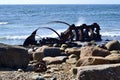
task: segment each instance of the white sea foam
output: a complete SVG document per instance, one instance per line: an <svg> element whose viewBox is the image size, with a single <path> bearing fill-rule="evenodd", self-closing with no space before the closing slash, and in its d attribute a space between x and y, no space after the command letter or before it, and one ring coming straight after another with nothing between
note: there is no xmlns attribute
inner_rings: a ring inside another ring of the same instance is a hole
<svg viewBox="0 0 120 80"><path fill-rule="evenodd" d="M81 17L79 17L78 21L74 24L77 26L79 26L86 22L85 18Z"/></svg>
<svg viewBox="0 0 120 80"><path fill-rule="evenodd" d="M0 25L4 25L9 23L8 22L0 22Z"/></svg>
<svg viewBox="0 0 120 80"><path fill-rule="evenodd" d="M104 36L109 36L107 37L111 36L109 37L115 37L120 36L120 32L101 32L101 35Z"/></svg>
<svg viewBox="0 0 120 80"><path fill-rule="evenodd" d="M28 37L26 36L1 36L0 39L5 39L12 40L10 39L14 40L25 39Z"/></svg>
<svg viewBox="0 0 120 80"><path fill-rule="evenodd" d="M5 40L3 39L10 40L24 40L30 35L20 35L22 36L16 35L11 35L13 36L9 35L5 35L7 36L0 36L0 40L1 39ZM120 36L120 32L116 31L112 31L114 32L101 32L102 37L103 36L112 37L119 37ZM35 34L37 35L36 38L37 39L39 40L40 38L47 37L54 37L54 38L59 36L55 33L53 32L52 32L51 34L45 33L47 34ZM58 30L57 31L60 36L61 32L63 32L67 29L60 29Z"/></svg>

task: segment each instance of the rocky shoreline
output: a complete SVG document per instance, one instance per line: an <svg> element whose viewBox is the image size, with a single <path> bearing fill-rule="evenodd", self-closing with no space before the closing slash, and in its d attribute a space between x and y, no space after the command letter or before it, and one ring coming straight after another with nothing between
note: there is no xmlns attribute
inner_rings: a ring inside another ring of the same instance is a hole
<svg viewBox="0 0 120 80"><path fill-rule="evenodd" d="M0 43L0 79L3 80L119 80L120 78L119 69L120 71L120 45L119 41L113 40L114 41L109 41L105 43L97 44L97 43L93 41L89 42L77 42L62 44L61 45L55 44L51 45L35 46L27 48L19 46L14 46Z"/></svg>

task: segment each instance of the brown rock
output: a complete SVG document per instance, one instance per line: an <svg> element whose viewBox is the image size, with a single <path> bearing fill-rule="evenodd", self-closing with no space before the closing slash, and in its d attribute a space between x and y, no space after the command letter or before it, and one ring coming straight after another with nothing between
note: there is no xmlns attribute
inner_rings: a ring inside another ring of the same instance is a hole
<svg viewBox="0 0 120 80"><path fill-rule="evenodd" d="M106 65L95 65L80 67L75 67L71 70L74 75L77 75L78 80L120 80L120 76L119 78L120 74L120 64L108 64Z"/></svg>
<svg viewBox="0 0 120 80"><path fill-rule="evenodd" d="M111 51L112 50L120 50L120 43L118 41L114 40L113 41L109 41L105 46L107 49Z"/></svg>
<svg viewBox="0 0 120 80"><path fill-rule="evenodd" d="M81 66L94 65L105 64L109 64L110 63L108 59L106 59L103 57L96 57L90 56L92 57L87 57L81 58L77 61L76 65L77 67Z"/></svg>
<svg viewBox="0 0 120 80"><path fill-rule="evenodd" d="M113 50L109 52L112 54L120 54L120 52L117 50Z"/></svg>
<svg viewBox="0 0 120 80"><path fill-rule="evenodd" d="M63 60L64 62L67 57L65 56L60 56L58 57L44 57L43 60L44 61L48 64L59 64L63 62Z"/></svg>
<svg viewBox="0 0 120 80"><path fill-rule="evenodd" d="M109 62L111 63L119 63L120 61L120 54L111 54L105 57L105 58L111 61Z"/></svg>
<svg viewBox="0 0 120 80"><path fill-rule="evenodd" d="M36 51L37 52L43 52L45 48L50 48L47 46L41 46L43 47L39 47Z"/></svg>
<svg viewBox="0 0 120 80"><path fill-rule="evenodd" d="M77 61L77 59L75 58L70 58L65 61L70 64L75 64Z"/></svg>
<svg viewBox="0 0 120 80"><path fill-rule="evenodd" d="M108 52L110 51L97 47L87 46L86 47L82 47L81 50L80 58L82 58L88 56L97 56L104 57L112 53Z"/></svg>
<svg viewBox="0 0 120 80"><path fill-rule="evenodd" d="M33 60L41 61L44 57L44 56L43 52L34 52L33 55Z"/></svg>
<svg viewBox="0 0 120 80"><path fill-rule="evenodd" d="M78 56L79 58L80 52L80 48L67 48L65 51L66 54L69 55L74 54Z"/></svg>

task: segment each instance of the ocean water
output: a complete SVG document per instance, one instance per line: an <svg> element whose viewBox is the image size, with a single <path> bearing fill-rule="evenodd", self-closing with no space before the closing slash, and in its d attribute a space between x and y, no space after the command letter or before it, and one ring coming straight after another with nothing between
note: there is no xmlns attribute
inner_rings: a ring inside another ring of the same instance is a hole
<svg viewBox="0 0 120 80"><path fill-rule="evenodd" d="M100 25L102 38L104 40L108 39L113 40L115 39L120 41L120 5L0 5L0 43L3 43L15 45L23 44L23 43L27 36L29 36L36 28L41 27L50 27L54 29L59 33L60 33L67 29L68 27L67 25L58 23L50 24L46 24L47 22L54 21L64 21L70 24L80 25L84 23L89 25L95 22L96 22ZM39 41L40 37L56 37L58 36L51 31L46 29L40 29L37 33L38 36L35 38Z"/></svg>

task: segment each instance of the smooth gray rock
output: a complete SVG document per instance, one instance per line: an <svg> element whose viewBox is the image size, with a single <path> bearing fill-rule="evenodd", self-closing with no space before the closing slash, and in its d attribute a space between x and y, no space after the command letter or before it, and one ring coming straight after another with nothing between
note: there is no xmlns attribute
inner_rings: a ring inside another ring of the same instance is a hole
<svg viewBox="0 0 120 80"><path fill-rule="evenodd" d="M25 68L29 65L28 64L30 59L27 49L24 48L20 46L15 46L4 44L1 43L0 46L0 66L14 68L22 68L20 69Z"/></svg>
<svg viewBox="0 0 120 80"><path fill-rule="evenodd" d="M43 52L45 57L48 56L55 57L56 56L60 56L61 54L61 52L60 48L54 47L47 47L43 49Z"/></svg>

